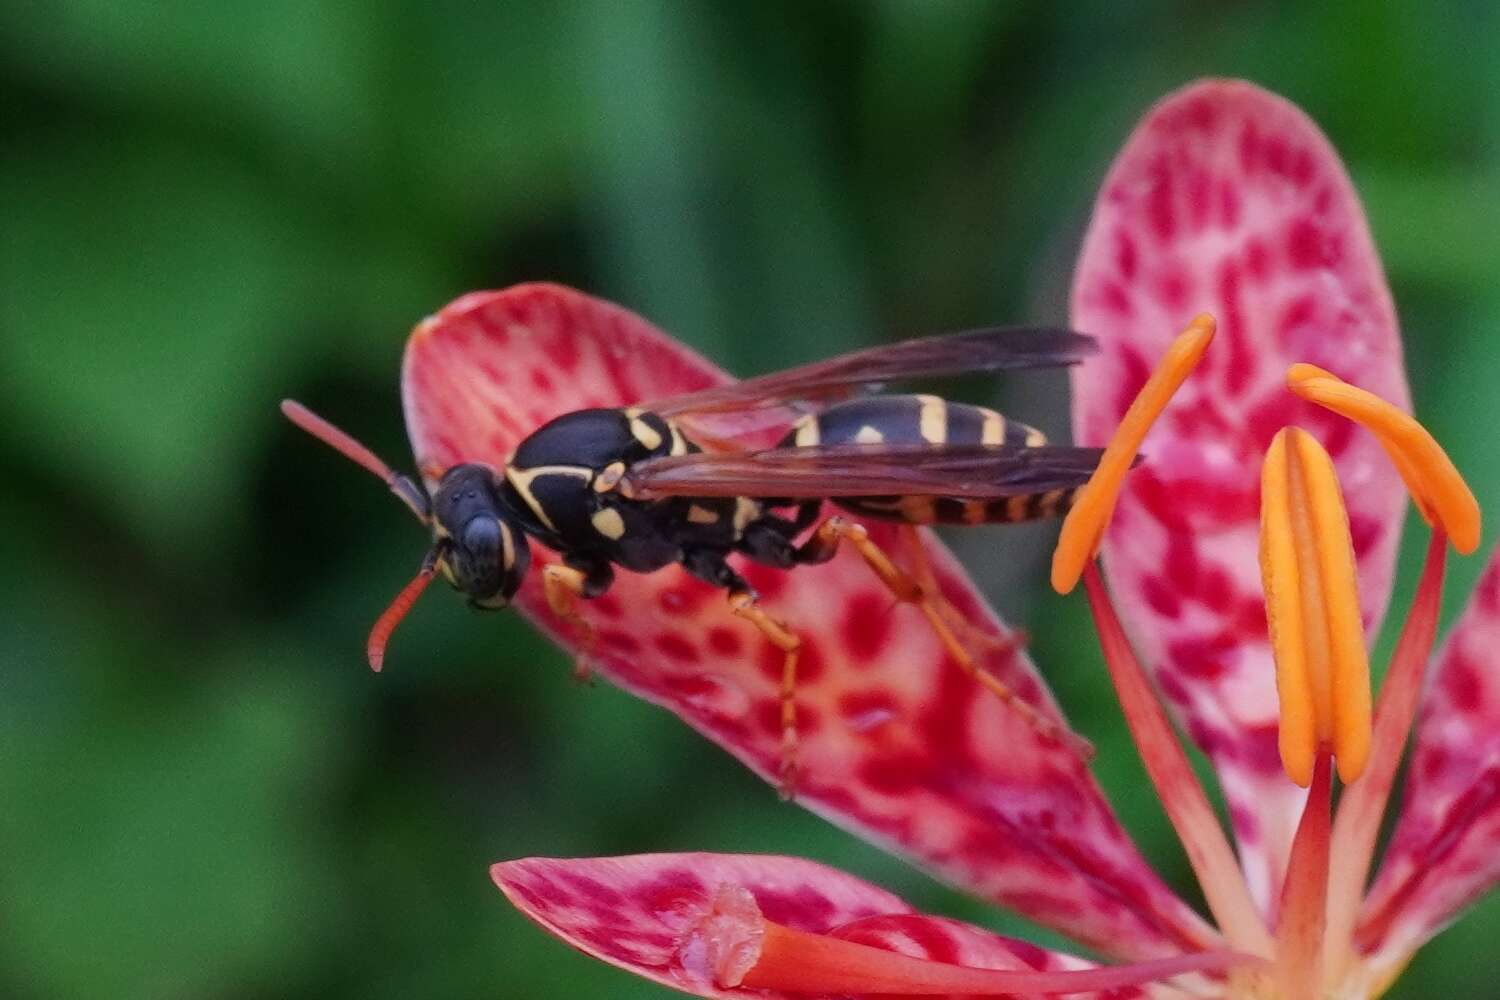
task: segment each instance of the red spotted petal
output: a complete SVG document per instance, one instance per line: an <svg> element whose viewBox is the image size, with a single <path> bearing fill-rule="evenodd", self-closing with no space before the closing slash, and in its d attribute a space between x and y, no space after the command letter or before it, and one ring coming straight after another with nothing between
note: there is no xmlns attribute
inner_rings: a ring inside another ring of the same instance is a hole
<svg viewBox="0 0 1500 1000"><path fill-rule="evenodd" d="M799 801L830 819L912 857L946 877L1116 956L1156 955L1201 946L1212 932L1153 875L1121 830L1085 767L962 674L944 654L918 609L896 606L855 553L843 552L834 562L789 573L743 564L769 612L799 630L805 645L799 690ZM558 414L586 406L621 405L701 388L727 379L719 370L624 309L554 285L528 285L464 297L418 327L408 346L403 380L408 428L420 466L428 477L456 461L502 463L525 433ZM767 778L779 764L779 652L727 609L723 596L673 567L645 577L622 572L610 592L582 608L601 636L600 670L626 689L668 708ZM1001 625L948 552L929 536L926 550L949 600L978 628L998 635ZM986 665L1045 714L1056 709L1024 653L989 649ZM570 646L574 635L547 611L535 570L517 598L520 609L561 645ZM877 526L871 536L894 547L893 532Z"/></svg>
<svg viewBox="0 0 1500 1000"><path fill-rule="evenodd" d="M796 858L689 854L664 854L577 860L531 859L495 864L490 871L496 883L517 908L554 935L587 954L667 986L705 997L747 996L747 991L718 989L712 972L725 958L706 954L702 939L710 919L734 920L734 894L748 891L763 918L800 930L822 933L841 924L883 914L910 914L911 908L894 895L834 869ZM757 993L769 1000L778 994Z"/></svg>
<svg viewBox="0 0 1500 1000"><path fill-rule="evenodd" d="M1263 902L1278 883L1302 799L1282 774L1276 747L1277 704L1258 569L1258 472L1264 452L1276 430L1293 422L1316 433L1334 457L1347 499L1367 626L1373 635L1388 602L1405 493L1375 441L1345 420L1296 399L1285 388L1285 371L1292 362L1311 361L1406 408L1409 404L1395 313L1359 202L1337 154L1312 121L1293 104L1245 82L1211 80L1190 85L1153 107L1119 155L1101 189L1075 276L1072 324L1102 339L1104 350L1073 373L1075 438L1086 445L1105 442L1168 342L1200 311L1219 319L1218 338L1145 444L1146 464L1132 475L1118 507L1105 550L1110 583L1165 694L1182 714L1192 738L1211 756L1222 778L1252 887Z"/></svg>
<svg viewBox="0 0 1500 1000"><path fill-rule="evenodd" d="M1398 826L1377 879L1363 909L1358 936L1362 948L1392 962L1403 959L1500 880L1500 661L1500 554L1495 553L1468 606L1437 658L1435 675L1421 712L1416 748L1409 767Z"/></svg>
<svg viewBox="0 0 1500 1000"><path fill-rule="evenodd" d="M758 917L802 931L827 935L912 957L972 968L1023 971L1064 971L1094 968L1089 962L948 919L917 914L901 899L837 870L796 858L699 854L666 854L577 860L532 859L496 864L490 869L495 882L517 908L548 931L584 953L651 980L701 997L755 997L773 1000L793 994L721 987L727 969L742 974L756 961ZM1069 995L1113 1000L1161 995L1191 995L1144 986ZM796 997L817 1000L818 995L800 994Z"/></svg>

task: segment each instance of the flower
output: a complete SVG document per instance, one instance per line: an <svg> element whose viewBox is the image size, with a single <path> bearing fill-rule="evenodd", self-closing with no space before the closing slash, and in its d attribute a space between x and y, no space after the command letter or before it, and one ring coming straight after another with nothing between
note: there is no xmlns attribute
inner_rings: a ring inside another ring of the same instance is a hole
<svg viewBox="0 0 1500 1000"><path fill-rule="evenodd" d="M1471 549L1478 535L1438 446L1410 417L1394 311L1357 199L1334 150L1299 109L1246 83L1207 81L1171 95L1147 115L1104 182L1074 280L1073 324L1102 338L1103 353L1074 373L1076 439L1102 445L1124 426L1122 470L1142 437L1149 459L1110 491L1102 473L1063 533L1054 582L1085 581L1108 666L1155 788L1189 855L1217 927L1200 918L1153 874L1122 831L1082 759L963 677L911 608L895 609L854 556L790 574L750 570L768 609L804 635L799 799L812 809L1125 965L1104 968L938 917L915 914L897 898L844 874L797 859L680 855L501 862L492 873L511 901L550 932L602 959L697 995L1130 991L1156 996L1377 996L1419 946L1500 877L1500 689L1478 668L1500 628L1500 568L1493 563L1437 661L1395 834L1367 894L1375 840L1424 682L1448 542ZM409 433L425 476L462 459L500 462L526 432L565 409L639 401L708 385L724 376L626 311L562 288L538 285L463 297L416 330L403 377ZM669 571L620 581L586 609L600 634L600 672L682 717L769 780L776 778L780 657L745 633L712 590ZM1424 573L1372 715L1359 713L1364 638L1376 632L1389 598L1405 481L1434 530ZM1218 823L1140 663L1214 767L1227 799L1239 855ZM1063 724L1024 651L999 641L979 644L986 666L1048 718ZM924 541L944 597L981 632L1007 635L940 545ZM556 639L570 641L531 582L517 603ZM1094 980L1001 979L996 971L1096 976ZM1346 787L1332 816L1333 751ZM1101 543L1109 588L1092 561Z"/></svg>

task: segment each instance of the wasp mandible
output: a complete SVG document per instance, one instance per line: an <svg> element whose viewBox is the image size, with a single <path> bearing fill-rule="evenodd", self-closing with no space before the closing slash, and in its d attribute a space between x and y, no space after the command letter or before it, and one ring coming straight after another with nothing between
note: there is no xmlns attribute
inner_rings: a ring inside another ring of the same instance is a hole
<svg viewBox="0 0 1500 1000"><path fill-rule="evenodd" d="M673 564L726 593L731 611L754 626L785 655L781 681L782 791L790 794L797 745L796 680L800 642L794 628L761 610L751 585L728 563L731 553L784 570L828 561L847 540L897 600L918 605L958 665L1050 737L1066 736L976 663L954 632L956 622L929 580L900 568L859 523L838 515L819 520L824 500L857 515L907 525L1010 523L1064 513L1098 462L1098 450L1051 446L1040 431L985 408L927 395L867 395L869 390L903 379L1070 365L1096 350L1092 337L1063 329L1010 327L973 330L870 348L752 379L635 406L578 410L558 416L523 439L502 469L468 462L443 470L430 500L415 480L394 471L360 443L291 399L281 404L289 420L380 477L434 535L421 569L374 624L366 644L370 665L379 671L391 633L435 574L440 574L476 608L507 607L530 569L529 538L557 551L562 561L544 566L542 582L548 606L583 639L579 670L583 676L596 638L575 603L607 592L617 568L645 574ZM796 413L783 438L772 448L746 451L695 429L695 418L765 409Z"/></svg>

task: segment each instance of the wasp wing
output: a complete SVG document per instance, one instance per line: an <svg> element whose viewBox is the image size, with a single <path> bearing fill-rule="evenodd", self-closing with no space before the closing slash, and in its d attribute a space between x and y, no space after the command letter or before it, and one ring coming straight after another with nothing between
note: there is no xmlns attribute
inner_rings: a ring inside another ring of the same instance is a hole
<svg viewBox="0 0 1500 1000"><path fill-rule="evenodd" d="M935 496L983 499L1029 494L1083 485L1095 469L1102 454L1100 449L1053 446L1038 447L859 444L784 448L750 452L704 452L645 460L632 466L619 484L624 495L645 500L672 497L831 498L849 496Z"/></svg>
<svg viewBox="0 0 1500 1000"><path fill-rule="evenodd" d="M928 337L865 349L762 376L646 404L648 409L666 416L791 407L845 395L854 390L903 379L1071 365L1097 351L1097 342L1087 335L1059 328L995 327Z"/></svg>

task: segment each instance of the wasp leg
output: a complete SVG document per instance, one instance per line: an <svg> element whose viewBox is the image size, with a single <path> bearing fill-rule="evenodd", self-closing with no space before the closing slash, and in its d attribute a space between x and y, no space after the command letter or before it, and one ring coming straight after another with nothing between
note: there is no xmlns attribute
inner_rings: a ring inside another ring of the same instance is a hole
<svg viewBox="0 0 1500 1000"><path fill-rule="evenodd" d="M592 680L593 674L592 664L597 647L597 635L593 627L576 609L577 598L591 599L605 592L613 581L613 572L608 562L587 560L570 556L561 563L548 564L543 570L544 594L551 611L576 631L582 648L575 658L573 677L578 683L586 683Z"/></svg>
<svg viewBox="0 0 1500 1000"><path fill-rule="evenodd" d="M997 654L1006 655L1024 648L1029 640L1025 630L1013 629L1002 635L976 627L965 618L943 595L929 560L917 525L901 524L896 527L909 556L913 575L923 592L930 595L952 628L963 633L967 640L986 647Z"/></svg>
<svg viewBox="0 0 1500 1000"><path fill-rule="evenodd" d="M798 746L797 717L795 696L797 671L801 642L797 635L758 606L756 593L745 580L726 563L724 553L711 550L692 550L685 554L682 564L694 575L712 584L726 589L729 606L732 612L755 626L784 656L780 692L780 720L782 732L782 749L778 772L778 791L783 800L791 800L795 795L796 761Z"/></svg>
<svg viewBox="0 0 1500 1000"><path fill-rule="evenodd" d="M866 527L835 516L828 518L798 550L799 562L818 564L832 559L842 541L849 541L871 569L898 601L917 605L927 619L931 628L960 668L997 697L1043 737L1067 746L1088 760L1093 754L1092 747L1085 740L1044 716L992 674L977 664L955 635L941 609L941 603L926 592L915 578L895 565L883 549L870 539Z"/></svg>

